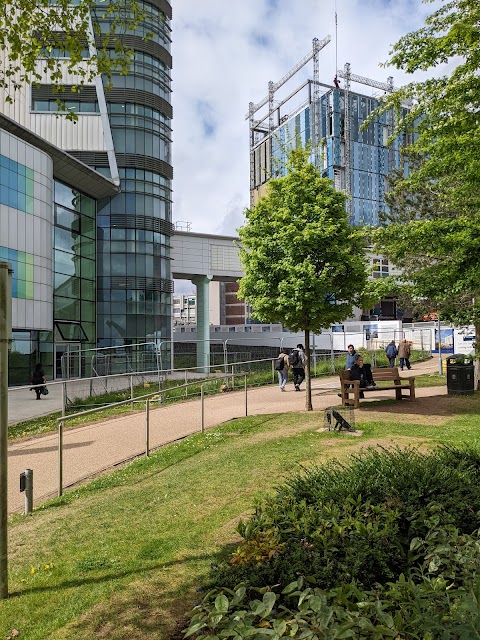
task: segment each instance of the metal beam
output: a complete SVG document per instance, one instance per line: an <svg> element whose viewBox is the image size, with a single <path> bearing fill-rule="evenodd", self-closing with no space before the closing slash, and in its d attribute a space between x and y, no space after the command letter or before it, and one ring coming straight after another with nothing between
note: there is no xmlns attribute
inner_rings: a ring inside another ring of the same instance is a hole
<svg viewBox="0 0 480 640"><path fill-rule="evenodd" d="M271 89L275 92L282 86L306 64L321 50L331 41L331 36L327 35L323 40L314 39L314 45L311 52L308 54L300 61L286 74L276 83L271 82ZM269 94L256 104L251 103L249 111L245 116L246 121L250 116L264 106L269 102ZM270 95L270 82L269 84L269 93Z"/></svg>

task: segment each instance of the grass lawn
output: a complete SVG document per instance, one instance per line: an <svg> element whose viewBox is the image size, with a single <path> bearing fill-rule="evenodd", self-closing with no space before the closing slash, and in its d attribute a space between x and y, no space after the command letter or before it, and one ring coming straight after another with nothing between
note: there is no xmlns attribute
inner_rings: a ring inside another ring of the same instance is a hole
<svg viewBox="0 0 480 640"><path fill-rule="evenodd" d="M99 638L123 639L152 638L167 640L175 639L179 621L198 596L195 592L216 553L237 538L235 528L240 514L247 515L254 501L299 467L334 457L343 457L363 446L396 444L429 447L439 443L478 444L480 436L480 396L426 398L413 409L409 403L370 403L356 412L357 428L363 429L363 437L353 437L317 431L323 424L323 413L272 415L240 419L161 449L148 460L143 459L46 504L31 516L15 516L10 523L9 557L11 598L0 603L0 638L8 638L16 628L21 639L60 638L67 640Z"/></svg>

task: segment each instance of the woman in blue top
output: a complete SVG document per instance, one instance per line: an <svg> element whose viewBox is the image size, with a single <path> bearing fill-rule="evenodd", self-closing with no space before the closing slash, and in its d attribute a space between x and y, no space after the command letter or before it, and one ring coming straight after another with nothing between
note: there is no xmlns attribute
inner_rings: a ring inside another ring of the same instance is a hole
<svg viewBox="0 0 480 640"><path fill-rule="evenodd" d="M348 350L346 358L346 370L351 370L352 366L355 364L358 354L355 350L354 346L351 343L347 348Z"/></svg>

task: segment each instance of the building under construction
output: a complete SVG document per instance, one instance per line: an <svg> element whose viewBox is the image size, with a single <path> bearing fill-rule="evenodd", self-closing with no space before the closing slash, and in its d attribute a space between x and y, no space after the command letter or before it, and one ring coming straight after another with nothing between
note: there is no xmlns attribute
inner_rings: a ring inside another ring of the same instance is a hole
<svg viewBox="0 0 480 640"><path fill-rule="evenodd" d="M250 134L250 192L252 205L265 193L265 185L270 178L284 174L287 150L292 146L312 144L312 160L322 175L331 179L337 189L345 191L348 197L347 208L351 222L357 225L378 225L379 213L385 210L385 192L388 187L386 178L395 169L401 167L400 147L410 141L397 138L388 146L387 142L393 134L395 122L393 111L377 116L364 131L360 126L378 106L383 96L394 90L392 77L382 82L354 75L349 64L338 70L331 84L320 82L320 52L332 39L328 36L322 40L314 39L311 52L277 82L269 82L267 96L258 103L250 103L248 115ZM313 75L288 93L288 84L309 62L313 62ZM364 94L367 86L371 95Z"/></svg>

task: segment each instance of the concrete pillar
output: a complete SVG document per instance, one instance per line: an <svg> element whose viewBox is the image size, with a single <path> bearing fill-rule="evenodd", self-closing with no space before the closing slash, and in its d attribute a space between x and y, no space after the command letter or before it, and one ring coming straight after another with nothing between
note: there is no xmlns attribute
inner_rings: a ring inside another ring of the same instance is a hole
<svg viewBox="0 0 480 640"><path fill-rule="evenodd" d="M209 311L209 284L212 279L211 275L195 276L191 281L196 286L197 314L197 368L204 373L208 373L210 362L210 334Z"/></svg>

